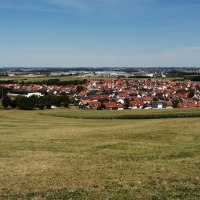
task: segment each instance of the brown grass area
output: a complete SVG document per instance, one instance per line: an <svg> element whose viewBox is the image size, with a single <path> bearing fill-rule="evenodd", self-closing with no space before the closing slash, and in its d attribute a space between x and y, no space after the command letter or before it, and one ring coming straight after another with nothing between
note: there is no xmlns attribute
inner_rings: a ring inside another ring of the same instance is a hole
<svg viewBox="0 0 200 200"><path fill-rule="evenodd" d="M12 110L8 111L0 110L0 196L3 199L71 199L176 199L199 199L200 191L200 186L199 182L200 178L200 133L199 135L200 122L199 118L185 119L125 120L97 120L75 119L60 118L43 115L39 115L40 111L22 111Z"/></svg>

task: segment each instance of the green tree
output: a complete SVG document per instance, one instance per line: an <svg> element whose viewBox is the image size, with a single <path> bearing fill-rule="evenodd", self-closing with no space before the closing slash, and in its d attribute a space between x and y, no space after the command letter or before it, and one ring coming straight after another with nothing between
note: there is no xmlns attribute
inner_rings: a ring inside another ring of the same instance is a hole
<svg viewBox="0 0 200 200"><path fill-rule="evenodd" d="M195 90L190 90L188 94L188 97L191 98L195 95Z"/></svg>
<svg viewBox="0 0 200 200"><path fill-rule="evenodd" d="M125 98L124 101L124 108L127 109L129 108L130 104L130 100L127 98Z"/></svg>
<svg viewBox="0 0 200 200"><path fill-rule="evenodd" d="M11 102L11 106L12 108L16 108L17 107L17 103L16 99L13 99Z"/></svg>
<svg viewBox="0 0 200 200"><path fill-rule="evenodd" d="M82 86L78 85L77 88L77 92L80 93L84 88Z"/></svg>
<svg viewBox="0 0 200 200"><path fill-rule="evenodd" d="M173 107L176 108L177 108L180 101L179 99L174 99L176 100L172 100Z"/></svg>
<svg viewBox="0 0 200 200"><path fill-rule="evenodd" d="M50 109L52 104L52 99L51 95L47 94L49 95L47 95L40 97L39 102L39 103L41 106L42 107L43 106L48 109Z"/></svg>
<svg viewBox="0 0 200 200"><path fill-rule="evenodd" d="M31 98L23 96L17 96L16 98L16 102L17 106L19 109L28 110L33 110L35 107L35 105Z"/></svg>
<svg viewBox="0 0 200 200"><path fill-rule="evenodd" d="M60 97L61 105L65 106L63 107L68 107L69 105L69 101L70 103L69 97L65 94L67 93L62 93Z"/></svg>
<svg viewBox="0 0 200 200"><path fill-rule="evenodd" d="M2 105L5 109L9 106L11 105L11 101L10 97L6 96L5 95L2 99Z"/></svg>

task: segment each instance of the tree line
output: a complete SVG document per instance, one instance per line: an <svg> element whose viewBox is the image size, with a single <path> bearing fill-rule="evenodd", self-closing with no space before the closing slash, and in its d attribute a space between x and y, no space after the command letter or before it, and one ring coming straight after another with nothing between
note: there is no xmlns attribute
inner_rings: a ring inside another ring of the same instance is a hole
<svg viewBox="0 0 200 200"><path fill-rule="evenodd" d="M23 84L33 84L48 85L48 86L51 85L61 86L74 85L79 85L87 83L87 79L79 80L74 80L62 81L59 79L47 79L49 80L35 81L26 81L28 82L23 81L19 82L14 80L0 80L0 84L18 84L16 83Z"/></svg>
<svg viewBox="0 0 200 200"><path fill-rule="evenodd" d="M60 86L75 85L79 85L87 83L87 79L79 80L74 80L62 81L59 79L49 79L47 80L38 81L30 82L26 82L26 84L34 84L45 85L49 85L47 86L52 85Z"/></svg>
<svg viewBox="0 0 200 200"><path fill-rule="evenodd" d="M53 106L59 107L61 106L68 107L70 101L67 95L65 94L59 95L61 96L56 96L48 94L49 95L41 96L37 96L33 95L29 97L23 96L17 96L16 98L12 99L8 96L4 96L2 99L2 105L5 109L9 107L14 108L23 109L23 110L44 109L49 109Z"/></svg>
<svg viewBox="0 0 200 200"><path fill-rule="evenodd" d="M0 86L0 99L5 96L6 96L6 94L12 90L12 89Z"/></svg>

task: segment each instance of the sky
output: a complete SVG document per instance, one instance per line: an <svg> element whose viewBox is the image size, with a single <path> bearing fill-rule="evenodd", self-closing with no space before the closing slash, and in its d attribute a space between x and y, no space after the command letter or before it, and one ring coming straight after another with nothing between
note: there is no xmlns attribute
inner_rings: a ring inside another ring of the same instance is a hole
<svg viewBox="0 0 200 200"><path fill-rule="evenodd" d="M200 67L200 0L0 0L0 67L12 66L25 67L98 67L102 66L106 67L160 67L181 66Z"/></svg>

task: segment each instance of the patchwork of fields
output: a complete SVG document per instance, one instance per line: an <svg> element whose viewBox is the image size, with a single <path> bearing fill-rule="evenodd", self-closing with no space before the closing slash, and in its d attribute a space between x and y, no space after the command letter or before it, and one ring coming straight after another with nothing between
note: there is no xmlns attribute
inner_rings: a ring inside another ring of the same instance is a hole
<svg viewBox="0 0 200 200"><path fill-rule="evenodd" d="M108 114L107 111L90 111L62 110L39 111L0 110L0 199L119 199L189 199L193 200L200 199L200 118L124 120L116 119L92 119L91 115L96 116L96 112L100 112L102 116L122 114L134 111L113 111ZM91 119L77 119L89 115ZM177 112L187 112L183 110ZM173 111L163 111L166 112L175 112Z"/></svg>

